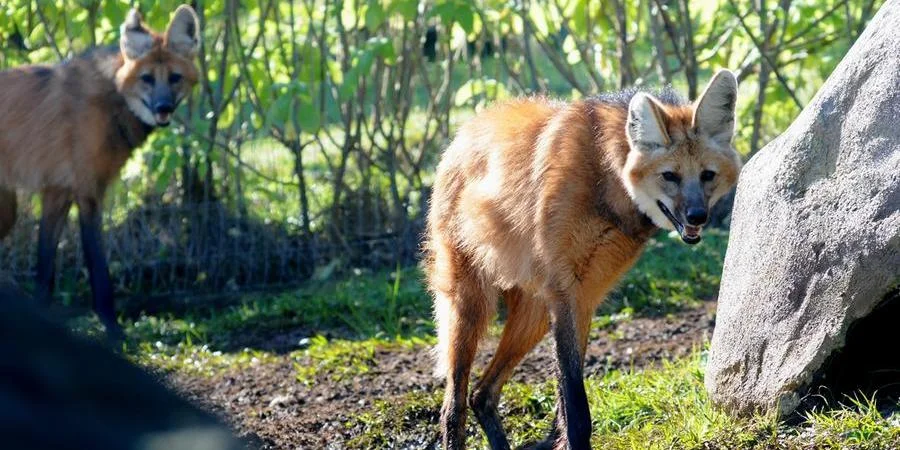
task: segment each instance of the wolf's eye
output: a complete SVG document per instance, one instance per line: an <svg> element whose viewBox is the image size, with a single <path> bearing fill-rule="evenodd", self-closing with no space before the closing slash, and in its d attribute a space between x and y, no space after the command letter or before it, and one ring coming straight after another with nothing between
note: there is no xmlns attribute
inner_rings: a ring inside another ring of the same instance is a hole
<svg viewBox="0 0 900 450"><path fill-rule="evenodd" d="M169 76L168 80L170 84L175 84L182 80L182 75L177 73L171 73Z"/></svg>
<svg viewBox="0 0 900 450"><path fill-rule="evenodd" d="M149 74L144 74L140 76L141 81L142 81L147 84L152 86L155 82L153 75Z"/></svg>
<svg viewBox="0 0 900 450"><path fill-rule="evenodd" d="M717 174L713 171L709 170L705 170L701 172L700 177L700 181L703 182L709 182L713 180Z"/></svg>
<svg viewBox="0 0 900 450"><path fill-rule="evenodd" d="M669 171L666 171L661 174L664 180L668 182L679 183L680 183L681 179L681 177L673 172Z"/></svg>

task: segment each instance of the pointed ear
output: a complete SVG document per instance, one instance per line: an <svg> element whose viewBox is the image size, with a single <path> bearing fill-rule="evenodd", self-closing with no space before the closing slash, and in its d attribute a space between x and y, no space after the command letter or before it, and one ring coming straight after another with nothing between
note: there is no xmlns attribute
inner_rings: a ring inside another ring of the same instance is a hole
<svg viewBox="0 0 900 450"><path fill-rule="evenodd" d="M734 134L735 118L735 111L737 91L737 81L735 76L730 70L724 69L717 72L712 78L704 91L696 102L693 118L693 127L700 132L723 145L729 145Z"/></svg>
<svg viewBox="0 0 900 450"><path fill-rule="evenodd" d="M146 28L142 22L142 17L137 9L131 9L127 15L125 20L120 29L120 48L125 57L132 60L140 58L152 49L153 43L153 37L150 31Z"/></svg>
<svg viewBox="0 0 900 450"><path fill-rule="evenodd" d="M199 49L200 42L199 25L199 20L194 10L189 5L181 5L176 10L174 15L167 28L165 35L165 44L166 48L187 58L191 58L195 57Z"/></svg>
<svg viewBox="0 0 900 450"><path fill-rule="evenodd" d="M666 114L661 104L652 95L645 93L637 93L629 103L628 116L626 126L627 137L632 149L645 151L668 146L671 142L666 129L665 122Z"/></svg>

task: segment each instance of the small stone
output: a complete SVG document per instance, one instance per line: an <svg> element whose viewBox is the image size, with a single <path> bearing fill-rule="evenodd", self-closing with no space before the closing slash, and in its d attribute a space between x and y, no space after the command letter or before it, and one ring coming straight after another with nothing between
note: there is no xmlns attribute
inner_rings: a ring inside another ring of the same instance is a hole
<svg viewBox="0 0 900 450"><path fill-rule="evenodd" d="M293 397L289 395L280 395L273 397L269 404L270 408L287 406L293 402Z"/></svg>

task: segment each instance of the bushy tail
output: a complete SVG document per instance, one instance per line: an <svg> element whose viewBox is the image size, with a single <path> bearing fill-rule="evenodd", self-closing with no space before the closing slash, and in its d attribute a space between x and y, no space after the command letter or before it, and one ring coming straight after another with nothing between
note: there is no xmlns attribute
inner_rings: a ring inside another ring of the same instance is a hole
<svg viewBox="0 0 900 450"><path fill-rule="evenodd" d="M450 313L449 309L450 305L443 299L436 297L434 307L437 341L435 345L432 349L432 355L435 365L433 372L433 376L440 379L445 379L449 367L450 333L451 320L449 317Z"/></svg>
<svg viewBox="0 0 900 450"><path fill-rule="evenodd" d="M17 215L17 200L15 191L0 186L0 239L3 239L12 229L16 221Z"/></svg>

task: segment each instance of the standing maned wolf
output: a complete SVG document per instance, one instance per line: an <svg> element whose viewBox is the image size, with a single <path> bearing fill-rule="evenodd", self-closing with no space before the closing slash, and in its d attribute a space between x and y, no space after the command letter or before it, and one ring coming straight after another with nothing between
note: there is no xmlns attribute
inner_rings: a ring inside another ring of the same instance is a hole
<svg viewBox="0 0 900 450"><path fill-rule="evenodd" d="M16 219L16 188L41 193L42 207L36 273L36 298L48 303L53 291L56 247L69 210L73 202L78 206L83 249L93 295L93 308L113 338L122 337L114 309L113 292L101 239L101 205L105 189L114 180L134 149L139 146L156 127L167 126L178 103L188 95L199 74L194 61L199 45L199 22L193 9L185 5L177 9L165 33L160 36L142 23L140 14L132 9L121 28L119 48L98 49L55 66L25 66L0 73L0 239L9 233Z"/></svg>
<svg viewBox="0 0 900 450"><path fill-rule="evenodd" d="M441 416L444 449L464 448L468 380L477 347L495 311L498 293L506 303L508 316L497 351L468 400L493 450L510 448L497 411L501 389L520 360L552 328L559 371L557 412L552 434L533 448L589 449L591 425L582 372L591 319L598 304L618 279L632 266L648 239L660 228L676 230L686 244L698 243L711 206L736 183L741 163L732 145L737 82L730 70L717 72L699 99L690 105L668 89L655 96L633 90L565 104L537 98L520 99L491 107L463 126L438 165L428 219L427 270L438 326L437 375L446 377L446 389Z"/></svg>

